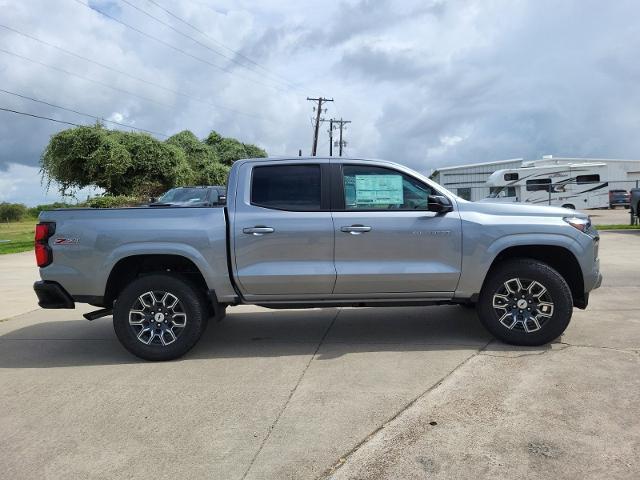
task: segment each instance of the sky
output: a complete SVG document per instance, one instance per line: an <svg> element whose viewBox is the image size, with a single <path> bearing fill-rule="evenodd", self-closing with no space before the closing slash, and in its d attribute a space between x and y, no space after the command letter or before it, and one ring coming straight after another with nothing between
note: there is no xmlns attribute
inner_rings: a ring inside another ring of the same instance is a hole
<svg viewBox="0 0 640 480"><path fill-rule="evenodd" d="M545 155L640 159L640 2L621 0L610 2L583 0L357 0L326 2L267 0L0 0L0 107L79 124L93 123L99 118L151 131L159 138L187 129L204 138L210 130L264 147L270 155L309 154L311 148L313 105L306 97L333 97L322 117L351 120L345 133L347 156L389 159L426 173L443 166L513 158L535 159ZM70 125L0 111L0 201L15 201L33 205L60 199L55 184L47 190L39 171L40 156L51 135ZM321 125L318 154L328 155L328 124ZM88 114L84 116L24 98L28 97ZM86 189L76 195L81 200L96 192Z"/></svg>

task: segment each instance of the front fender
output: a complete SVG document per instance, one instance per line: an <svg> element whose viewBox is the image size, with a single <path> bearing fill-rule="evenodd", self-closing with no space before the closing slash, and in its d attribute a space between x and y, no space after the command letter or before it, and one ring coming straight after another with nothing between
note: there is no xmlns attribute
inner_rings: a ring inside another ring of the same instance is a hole
<svg viewBox="0 0 640 480"><path fill-rule="evenodd" d="M463 244L462 275L455 294L455 298L470 298L479 293L491 266L498 255L508 248L521 246L552 246L565 248L569 251L580 261L583 251L583 246L573 236L557 233L515 233L503 235L497 238L471 239L464 239Z"/></svg>

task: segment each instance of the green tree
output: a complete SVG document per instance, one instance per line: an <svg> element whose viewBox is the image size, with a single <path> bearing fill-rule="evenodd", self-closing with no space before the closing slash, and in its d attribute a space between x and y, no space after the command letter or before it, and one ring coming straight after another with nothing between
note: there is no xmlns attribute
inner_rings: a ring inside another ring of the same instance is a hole
<svg viewBox="0 0 640 480"><path fill-rule="evenodd" d="M53 135L42 155L41 166L43 177L49 184L53 181L58 183L62 194L84 187L94 186L104 189L109 196L154 196L172 187L193 184L226 184L230 166L237 160L241 158L266 156L266 152L256 146L242 143L232 138L226 138L213 131L202 142L191 132L186 130L172 136L165 141L160 141L145 133L110 130L99 125L78 127L62 131Z"/></svg>
<svg viewBox="0 0 640 480"><path fill-rule="evenodd" d="M0 221L4 222L19 221L23 219L27 214L28 211L26 206L23 204L2 202L0 205Z"/></svg>
<svg viewBox="0 0 640 480"><path fill-rule="evenodd" d="M245 144L235 139L224 137L212 130L205 140L205 143L215 148L221 163L230 166L236 161L243 158L251 158L266 157L267 153L255 145Z"/></svg>

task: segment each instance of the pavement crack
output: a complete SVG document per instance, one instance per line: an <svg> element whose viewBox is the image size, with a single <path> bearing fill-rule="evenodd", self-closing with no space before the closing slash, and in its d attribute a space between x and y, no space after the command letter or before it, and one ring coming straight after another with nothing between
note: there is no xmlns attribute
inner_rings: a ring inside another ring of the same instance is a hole
<svg viewBox="0 0 640 480"><path fill-rule="evenodd" d="M491 343L495 339L490 339L485 345L480 348L473 354L468 357L457 365L449 372L442 377L436 382L409 402L369 434L344 455L340 457L338 461L332 466L327 469L318 476L317 480L325 479L336 472L345 462L379 432L428 394L440 386L449 377L462 368L474 358L480 355Z"/></svg>
<svg viewBox="0 0 640 480"><path fill-rule="evenodd" d="M337 319L342 309L338 309L322 336L309 360L305 366L293 388L290 392L285 402L272 423L269 427L267 433L263 439L259 447L241 478L243 480L248 476L254 464L270 437L287 407L302 381L313 360L315 359L320 349Z"/></svg>
<svg viewBox="0 0 640 480"><path fill-rule="evenodd" d="M636 348L623 349L611 347L595 345L583 344L573 344L565 342L556 342L557 344L564 345L568 347L583 348L600 349L605 350L609 350L623 353L638 354L640 353L640 350Z"/></svg>

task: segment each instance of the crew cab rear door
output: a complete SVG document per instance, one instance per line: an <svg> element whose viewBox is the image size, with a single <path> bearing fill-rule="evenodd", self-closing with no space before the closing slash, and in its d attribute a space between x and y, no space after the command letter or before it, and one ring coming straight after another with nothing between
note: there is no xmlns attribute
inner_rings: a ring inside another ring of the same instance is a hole
<svg viewBox="0 0 640 480"><path fill-rule="evenodd" d="M390 167L373 165L369 162L348 161L344 164L337 163L332 166L332 183L334 187L333 210L335 229L335 263L337 276L334 294L401 294L424 292L454 292L460 276L461 264L461 221L457 211L438 214L427 210L428 196L437 192L425 182L406 173Z"/></svg>
<svg viewBox="0 0 640 480"><path fill-rule="evenodd" d="M285 160L247 162L240 167L233 222L232 238L236 280L243 295L248 299L281 295L290 298L300 296L332 293L336 276L333 260L334 244L334 230L329 204L329 164L320 160L314 163Z"/></svg>

